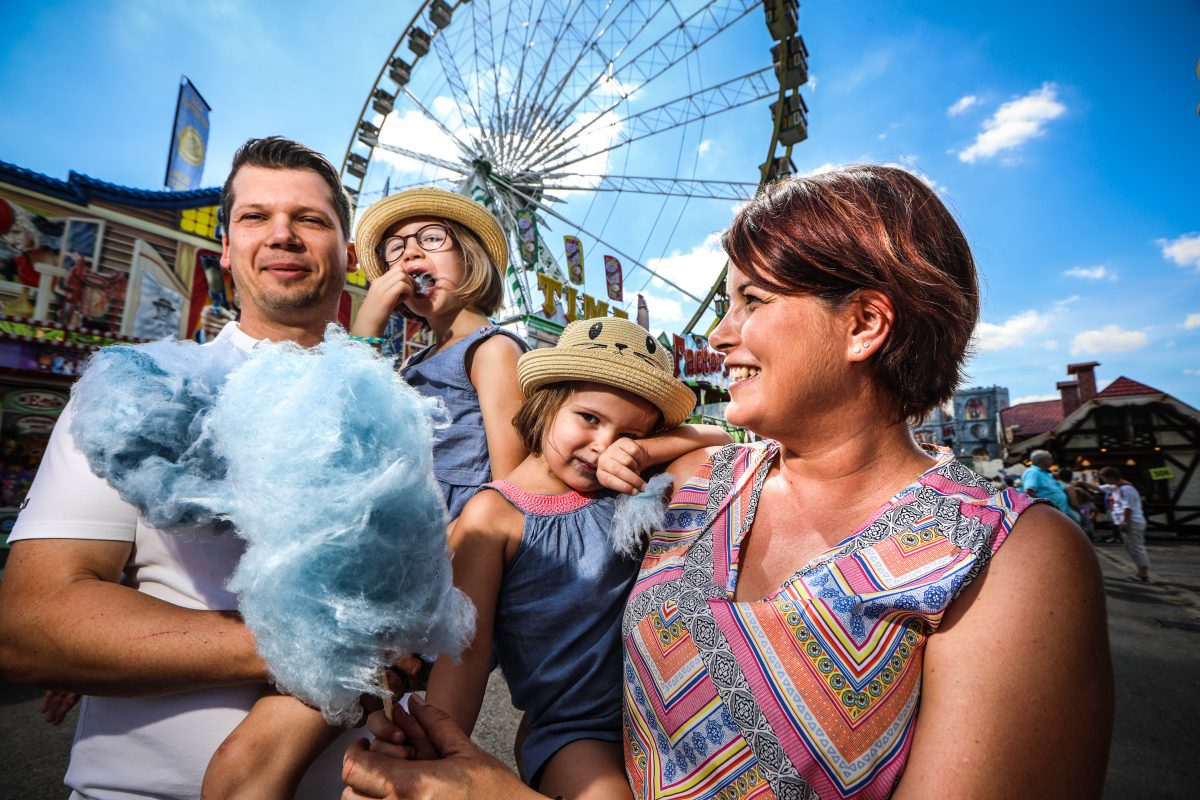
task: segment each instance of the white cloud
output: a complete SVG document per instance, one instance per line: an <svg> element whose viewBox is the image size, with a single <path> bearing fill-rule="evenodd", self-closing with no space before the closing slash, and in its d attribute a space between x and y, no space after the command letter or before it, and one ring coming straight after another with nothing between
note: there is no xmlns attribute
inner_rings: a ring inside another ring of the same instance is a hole
<svg viewBox="0 0 1200 800"><path fill-rule="evenodd" d="M808 77L807 86L810 92L815 92L817 88L819 82L818 77L815 73L810 73Z"/></svg>
<svg viewBox="0 0 1200 800"><path fill-rule="evenodd" d="M1040 313L1034 310L1028 310L1011 317L999 324L984 322L979 322L974 333L975 346L979 351L998 350L1020 346L1034 341L1034 336L1047 330L1052 320L1050 315Z"/></svg>
<svg viewBox="0 0 1200 800"><path fill-rule="evenodd" d="M1072 277L1089 280L1117 280L1117 273L1104 265L1097 265L1089 267L1077 267L1066 270L1063 274L1068 277Z"/></svg>
<svg viewBox="0 0 1200 800"><path fill-rule="evenodd" d="M646 265L649 269L682 287L695 295L700 296L710 288L725 264L727 257L720 244L720 232L715 232L706 237L704 241L685 254L676 249L668 256L650 259ZM655 280L652 285L671 291L663 282Z"/></svg>
<svg viewBox="0 0 1200 800"><path fill-rule="evenodd" d="M665 327L672 323L684 322L683 308L680 302L665 296L642 292L647 304L651 325ZM635 316L636 304L632 304L630 311L631 317Z"/></svg>
<svg viewBox="0 0 1200 800"><path fill-rule="evenodd" d="M948 115L952 116L956 116L960 115L973 106L977 105L979 101L975 95L966 95L958 100L951 106L947 110Z"/></svg>
<svg viewBox="0 0 1200 800"><path fill-rule="evenodd" d="M1194 369L1186 368L1183 370L1184 374L1193 375L1200 375L1200 369Z"/></svg>
<svg viewBox="0 0 1200 800"><path fill-rule="evenodd" d="M1200 234L1193 233L1181 236L1174 240L1160 239L1157 242L1161 248L1164 257L1182 267L1191 267L1200 272Z"/></svg>
<svg viewBox="0 0 1200 800"><path fill-rule="evenodd" d="M1062 116L1068 108L1058 100L1056 84L1046 82L1043 86L1027 95L1002 104L996 112L983 123L983 128L972 145L958 153L959 160L973 164L978 158L989 158L1018 147L1027 141L1044 135L1046 122Z"/></svg>
<svg viewBox="0 0 1200 800"><path fill-rule="evenodd" d="M1059 341L1052 339L1048 339L1043 342L1043 346L1046 350L1051 351L1056 351L1059 346Z"/></svg>
<svg viewBox="0 0 1200 800"><path fill-rule="evenodd" d="M1024 403L1037 402L1060 399L1061 395L1057 393L1049 393L1047 394L1029 395L1016 398L1010 403L1013 405L1019 405Z"/></svg>
<svg viewBox="0 0 1200 800"><path fill-rule="evenodd" d="M1186 329L1193 329L1200 328L1200 314L1189 314L1182 326Z"/></svg>
<svg viewBox="0 0 1200 800"><path fill-rule="evenodd" d="M703 156L710 151L714 143L712 139L705 139L700 142L698 146L697 152L699 156Z"/></svg>
<svg viewBox="0 0 1200 800"><path fill-rule="evenodd" d="M1081 332L1074 337L1071 350L1073 355L1086 354L1090 355L1108 352L1128 352L1145 346L1150 339L1144 331L1125 330L1115 325L1109 325L1100 329Z"/></svg>

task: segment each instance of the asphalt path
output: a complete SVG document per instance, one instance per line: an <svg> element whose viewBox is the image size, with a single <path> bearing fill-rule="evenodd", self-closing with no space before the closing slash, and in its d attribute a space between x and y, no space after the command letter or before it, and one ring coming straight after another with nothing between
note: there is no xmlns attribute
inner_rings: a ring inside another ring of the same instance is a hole
<svg viewBox="0 0 1200 800"><path fill-rule="evenodd" d="M1148 585L1132 580L1132 565L1119 545L1097 545L1097 554L1103 571L1117 690L1116 720L1104 800L1180 799L1200 797L1200 648L1200 543L1151 543L1149 550L1155 582ZM61 783L73 734L75 712L59 728L48 725L36 712L42 692L0 683L0 800L64 800L69 795ZM474 738L497 757L512 765L512 742L520 715L510 705L506 687L498 672L493 674ZM1062 702L1087 703L1087 697L1071 697Z"/></svg>

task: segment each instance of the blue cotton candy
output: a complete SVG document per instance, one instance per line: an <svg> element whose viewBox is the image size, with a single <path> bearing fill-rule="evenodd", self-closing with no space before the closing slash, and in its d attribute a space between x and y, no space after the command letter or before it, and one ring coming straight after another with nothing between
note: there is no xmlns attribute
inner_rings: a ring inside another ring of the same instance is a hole
<svg viewBox="0 0 1200 800"><path fill-rule="evenodd" d="M163 341L144 345L107 347L96 353L72 390L76 412L70 430L94 473L106 478L124 500L138 508L147 522L155 527L199 525L215 521L210 482L222 480L226 467L206 446L199 443L203 423L231 367L240 361L236 354L188 343Z"/></svg>
<svg viewBox="0 0 1200 800"><path fill-rule="evenodd" d="M648 480L643 490L636 495L621 495L616 499L609 537L615 552L628 558L640 559L645 548L645 535L659 527L666 510L673 479L669 473L661 473Z"/></svg>
<svg viewBox="0 0 1200 800"><path fill-rule="evenodd" d="M228 585L239 597L239 608L279 688L319 708L331 722L348 723L358 719L360 694L385 695L377 680L378 667L405 652L458 656L473 634L475 611L468 598L453 587L444 507L432 473L432 419L440 414L440 403L422 397L399 378L388 362L331 325L324 343L307 351L293 344L261 344L220 382L220 365L203 363L213 349L178 343L107 349L96 356L85 377L72 430L92 467L148 518L182 521L228 520L248 545Z"/></svg>

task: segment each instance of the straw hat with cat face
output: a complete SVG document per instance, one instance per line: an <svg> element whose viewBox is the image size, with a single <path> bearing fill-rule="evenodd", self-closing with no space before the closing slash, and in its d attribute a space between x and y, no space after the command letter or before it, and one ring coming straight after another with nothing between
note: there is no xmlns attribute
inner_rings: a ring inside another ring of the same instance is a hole
<svg viewBox="0 0 1200 800"><path fill-rule="evenodd" d="M607 317L572 322L566 326L556 346L527 352L519 359L517 373L522 391L528 396L541 386L568 381L592 382L616 387L646 399L662 412L664 429L678 426L692 413L696 400L691 389L674 377L673 354L638 324L625 319Z"/></svg>

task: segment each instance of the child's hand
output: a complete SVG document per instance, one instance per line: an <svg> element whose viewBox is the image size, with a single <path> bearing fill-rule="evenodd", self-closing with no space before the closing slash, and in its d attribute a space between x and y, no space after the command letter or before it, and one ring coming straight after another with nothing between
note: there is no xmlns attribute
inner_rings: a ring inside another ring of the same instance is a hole
<svg viewBox="0 0 1200 800"><path fill-rule="evenodd" d="M50 724L57 725L61 723L67 714L79 701L80 695L72 692L53 690L47 690L44 695L40 707L40 712Z"/></svg>
<svg viewBox="0 0 1200 800"><path fill-rule="evenodd" d="M610 445L597 461L596 476L601 485L611 490L630 495L635 495L645 487L645 483L640 474L648 459L648 455L643 447L636 440L628 438L619 438Z"/></svg>
<svg viewBox="0 0 1200 800"><path fill-rule="evenodd" d="M394 268L387 271L371 284L364 300L357 313L351 332L355 336L377 337L383 334L390 316L400 304L412 298L415 290L414 280L402 269Z"/></svg>

